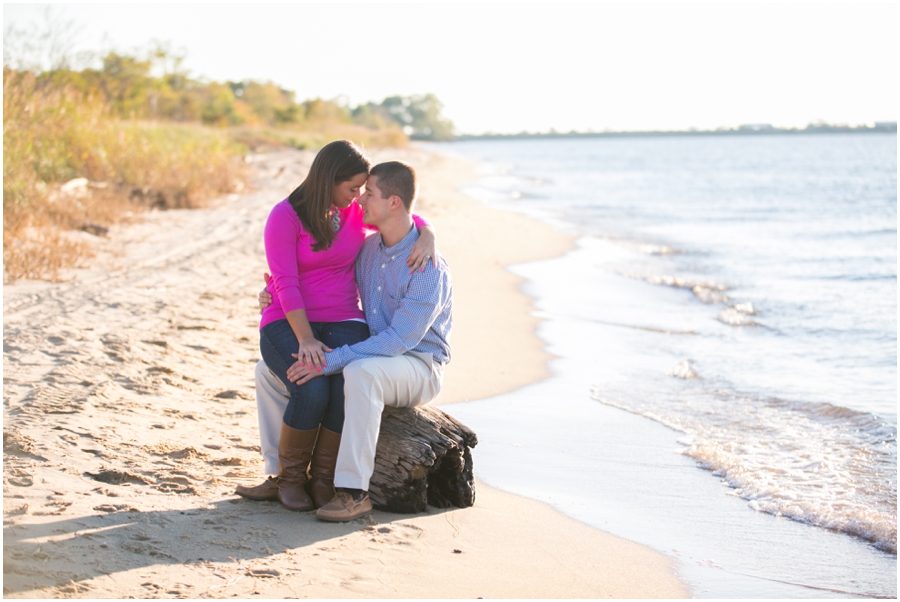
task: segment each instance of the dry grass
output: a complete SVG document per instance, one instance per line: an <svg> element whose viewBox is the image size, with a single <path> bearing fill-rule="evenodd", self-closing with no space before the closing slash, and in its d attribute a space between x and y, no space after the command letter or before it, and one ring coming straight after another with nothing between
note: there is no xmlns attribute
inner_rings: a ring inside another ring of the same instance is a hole
<svg viewBox="0 0 900 602"><path fill-rule="evenodd" d="M87 98L70 88L36 80L33 74L4 70L4 283L21 278L58 279L63 269L82 265L92 248L77 231L83 230L97 234L120 218L125 211L149 208L188 208L200 206L211 197L243 187L244 165L235 159L243 150L224 131L196 125L139 122L116 119L106 105L97 98Z"/></svg>
<svg viewBox="0 0 900 602"><path fill-rule="evenodd" d="M122 120L100 96L90 97L66 84L36 78L35 74L4 69L3 236L4 283L22 278L58 280L66 269L84 265L93 253L92 235L101 235L125 214L149 208L192 208L201 206L210 198L242 188L246 177L246 165L237 158L248 148L261 150L275 145L315 150L336 139L351 139L367 148L405 146L408 137L398 128L372 129L359 125L329 121L282 129L260 126L235 127L229 130L192 124Z"/></svg>
<svg viewBox="0 0 900 602"><path fill-rule="evenodd" d="M230 133L234 140L251 149L263 149L267 147L287 146L300 149L317 150L334 140L349 139L366 148L404 147L408 142L408 137L398 128L389 128L376 130L360 125L340 123L321 123L317 124L306 124L302 127L276 129L263 126L239 126L231 129Z"/></svg>

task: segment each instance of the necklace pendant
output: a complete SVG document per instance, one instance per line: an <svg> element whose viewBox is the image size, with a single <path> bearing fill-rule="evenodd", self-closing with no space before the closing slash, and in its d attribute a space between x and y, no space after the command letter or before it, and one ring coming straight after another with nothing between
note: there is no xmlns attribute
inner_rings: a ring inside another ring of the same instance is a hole
<svg viewBox="0 0 900 602"><path fill-rule="evenodd" d="M333 207L331 213L331 222L333 230L336 232L340 229L340 213L337 207Z"/></svg>

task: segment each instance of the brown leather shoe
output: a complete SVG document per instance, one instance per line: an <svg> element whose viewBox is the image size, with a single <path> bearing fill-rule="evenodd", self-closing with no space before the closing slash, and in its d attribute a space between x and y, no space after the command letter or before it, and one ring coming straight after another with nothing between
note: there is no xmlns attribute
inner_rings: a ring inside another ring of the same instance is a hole
<svg viewBox="0 0 900 602"><path fill-rule="evenodd" d="M295 429L282 423L278 449L280 472L278 476L278 499L288 510L301 511L314 509L314 505L305 488L308 478L307 473L315 442L318 429L302 430Z"/></svg>
<svg viewBox="0 0 900 602"><path fill-rule="evenodd" d="M368 494L364 495L361 500L357 501L349 494L343 491L337 491L334 498L327 504L316 511L316 518L320 520L332 522L345 522L367 514L373 510Z"/></svg>
<svg viewBox="0 0 900 602"><path fill-rule="evenodd" d="M341 435L320 426L318 437L310 464L310 479L307 485L307 490L317 508L324 506L335 497L334 476L337 457L341 439Z"/></svg>
<svg viewBox="0 0 900 602"><path fill-rule="evenodd" d="M251 486L237 485L235 492L236 494L250 500L265 501L278 500L278 486L276 477L269 476L266 481L256 486Z"/></svg>

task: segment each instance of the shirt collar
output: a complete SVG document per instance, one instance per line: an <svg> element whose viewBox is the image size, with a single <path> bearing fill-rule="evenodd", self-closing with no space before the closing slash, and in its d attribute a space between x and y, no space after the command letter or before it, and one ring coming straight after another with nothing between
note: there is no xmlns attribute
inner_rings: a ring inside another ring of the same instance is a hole
<svg viewBox="0 0 900 602"><path fill-rule="evenodd" d="M395 245L389 248L385 246L383 236L378 246L383 252L395 255L406 251L411 248L418 238L419 234L417 227L413 224L409 233Z"/></svg>

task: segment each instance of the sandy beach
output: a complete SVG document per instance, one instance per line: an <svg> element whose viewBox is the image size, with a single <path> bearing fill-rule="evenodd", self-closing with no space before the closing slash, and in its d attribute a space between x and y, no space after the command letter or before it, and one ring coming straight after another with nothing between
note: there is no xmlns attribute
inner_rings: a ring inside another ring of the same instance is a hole
<svg viewBox="0 0 900 602"><path fill-rule="evenodd" d="M108 239L88 237L100 253L92 265L63 283L21 282L4 287L4 596L11 598L273 598L296 597L327 598L675 598L689 595L665 555L566 518L547 505L478 485L475 507L406 515L378 512L346 524L319 523L312 514L291 513L275 502L251 502L233 495L234 486L262 479L252 367L259 358L256 298L266 266L261 233L270 208L302 181L313 155L302 151L277 151L251 157L251 191L219 199L205 210L152 212L111 230ZM534 220L486 207L456 191L475 176L469 163L415 149L373 152L375 162L401 157L417 167L421 184L418 211L437 227L439 249L449 262L454 280L453 356L438 405L452 415L452 402L482 399L545 379L549 357L536 335L530 299L518 290L522 280L505 269L507 265L556 256L572 248L572 239Z"/></svg>

